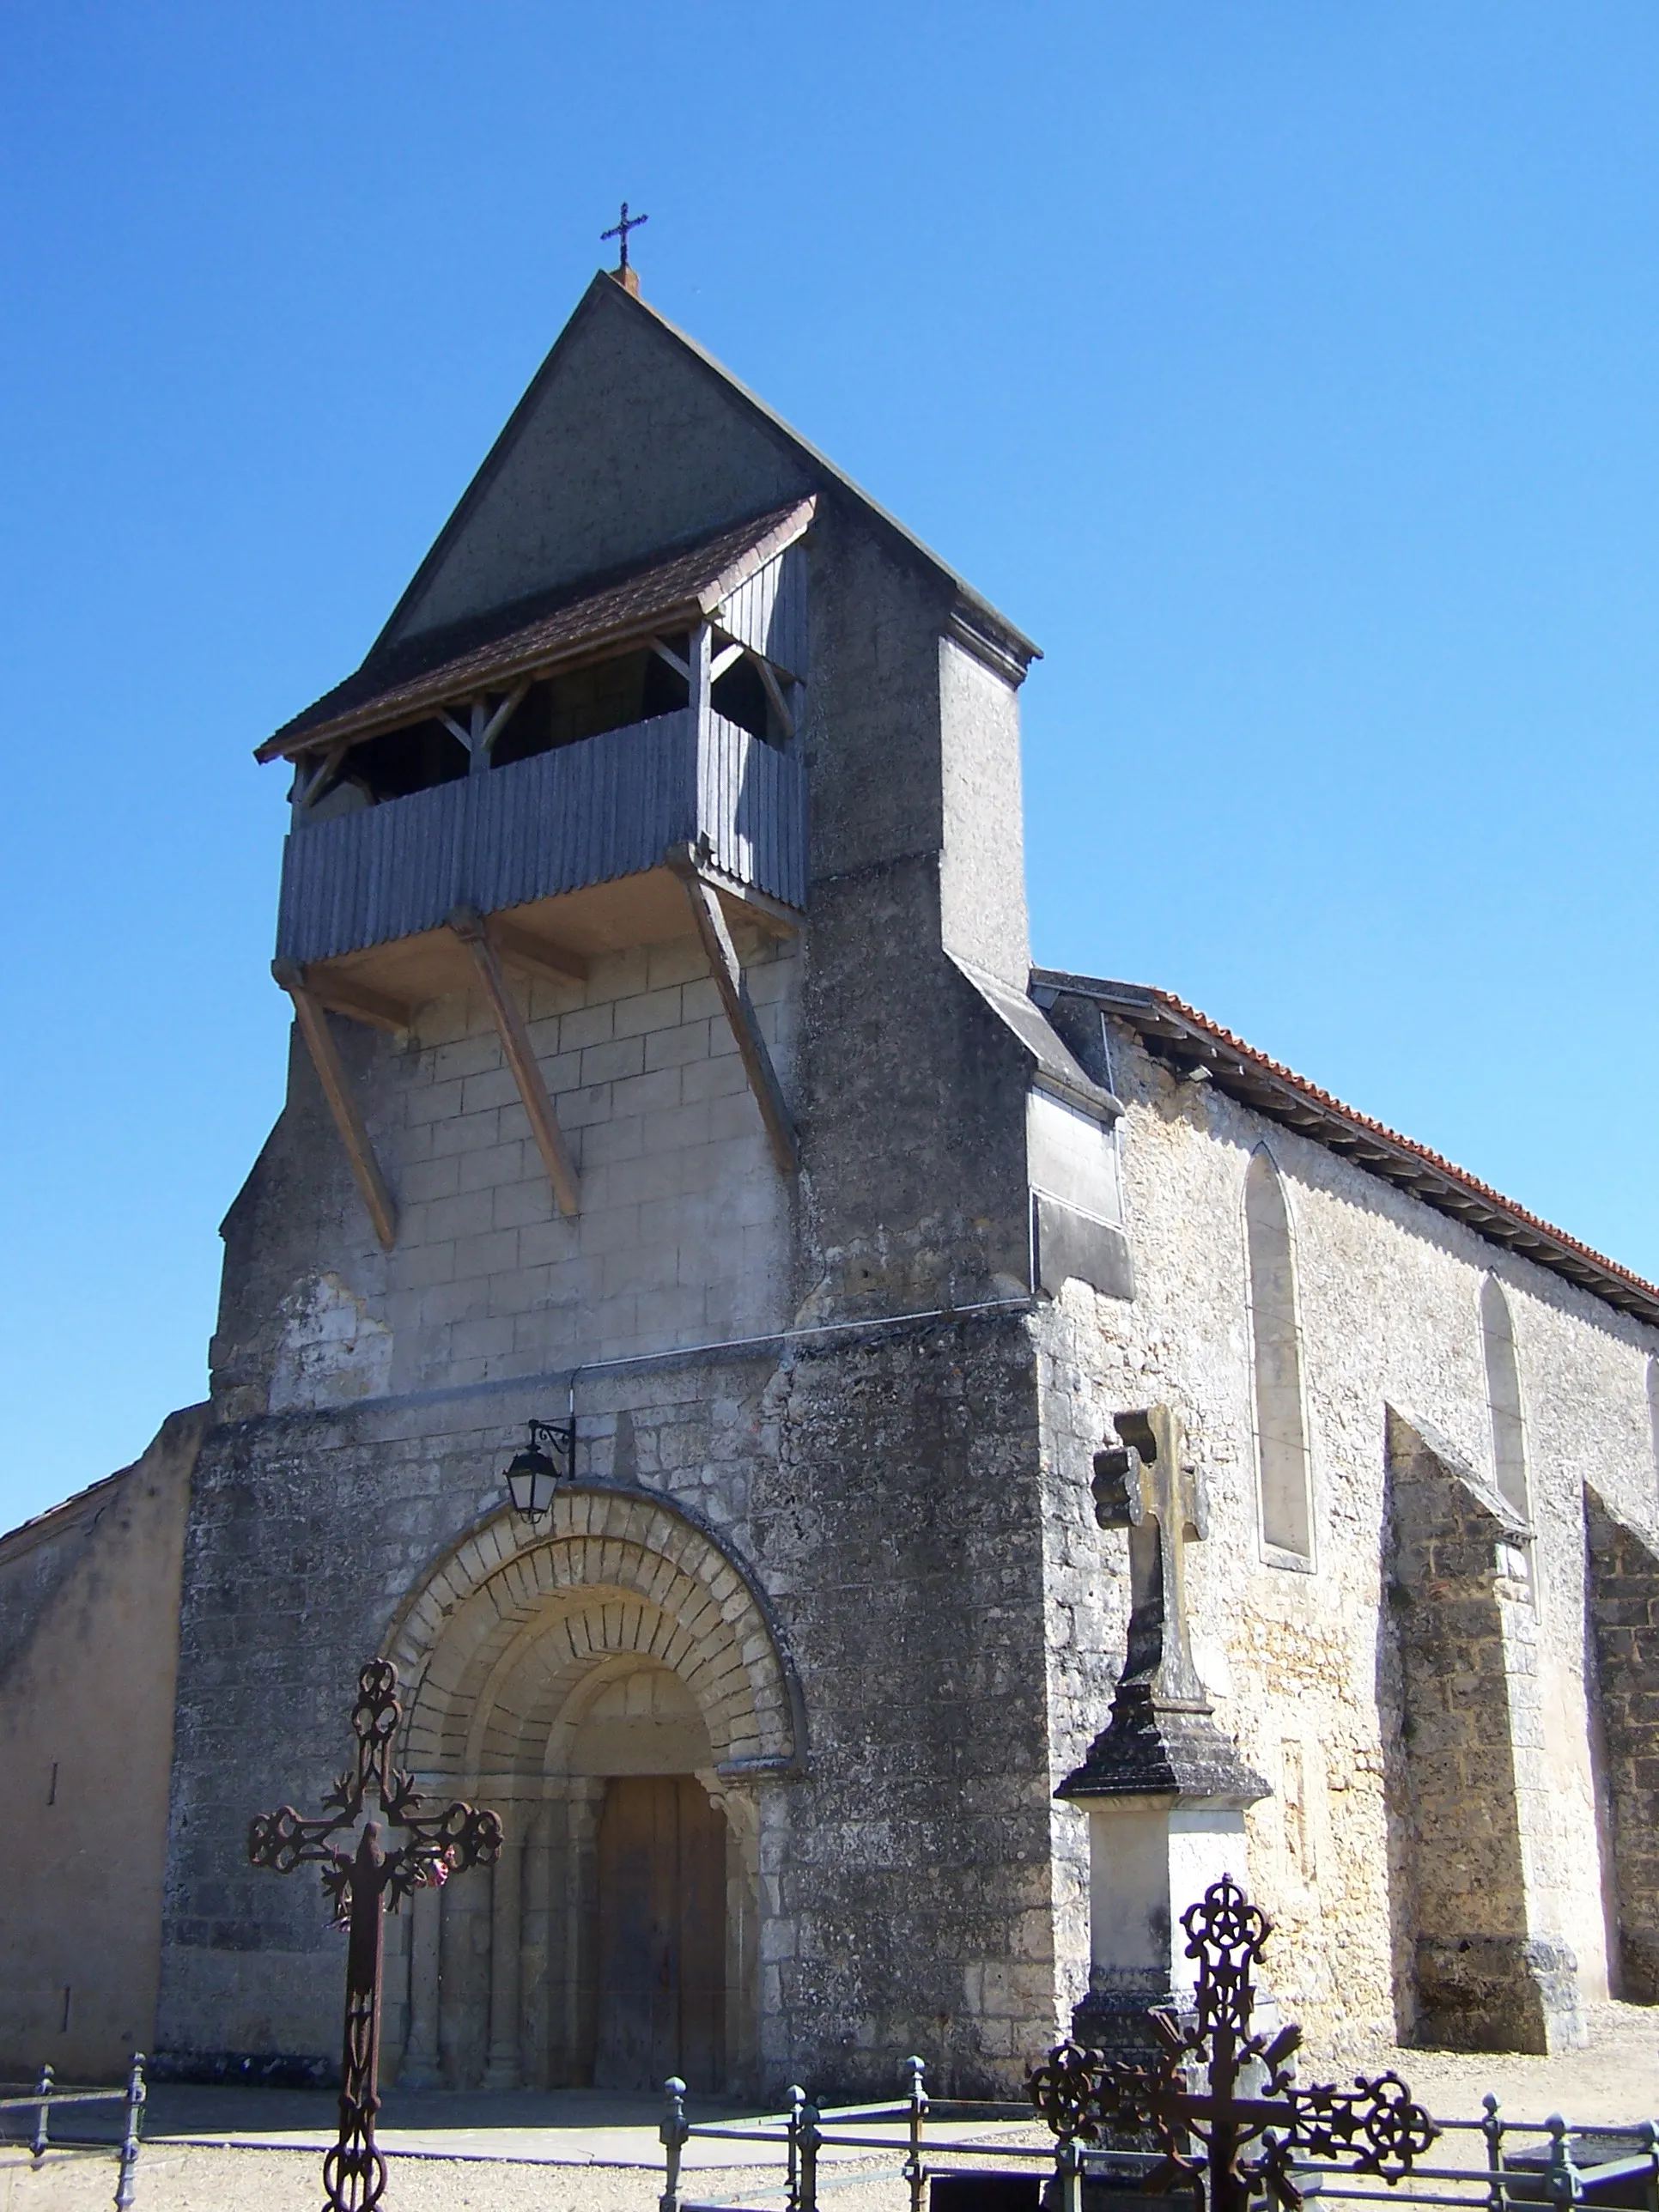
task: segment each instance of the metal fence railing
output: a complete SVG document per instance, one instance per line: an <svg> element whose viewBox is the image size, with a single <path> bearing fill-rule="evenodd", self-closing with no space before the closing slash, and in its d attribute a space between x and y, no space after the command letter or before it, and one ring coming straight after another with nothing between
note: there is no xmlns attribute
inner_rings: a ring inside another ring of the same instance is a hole
<svg viewBox="0 0 1659 2212"><path fill-rule="evenodd" d="M42 2066L37 2087L32 2094L0 2097L0 2114L33 2112L35 2118L30 2144L33 2164L38 2170L54 2145L52 2132L52 2116L65 2108L115 2104L124 2107L114 2204L117 2212L126 2212L134 2204L143 2111L147 2094L143 2053L134 2055L124 2087L97 2089L70 2089L58 2086L52 2065ZM110 2147L58 2139L56 2148L85 2149ZM0 2132L7 2123L0 2118Z"/></svg>
<svg viewBox="0 0 1659 2212"><path fill-rule="evenodd" d="M1005 2172L1009 2160L1039 2175L1055 2167L1052 2148L951 2141L937 2130L976 2124L1015 2123L1031 2127L1036 2119L1030 2103L931 2099L925 2088L926 2063L915 2057L906 2061L907 2092L901 2099L821 2108L799 2087L790 2088L787 2111L758 2119L694 2123L686 2118L686 2084L673 2077L665 2085L667 2106L660 2130L667 2168L659 2212L726 2212L683 2194L684 2148L692 2141L779 2147L788 2212L818 2212L818 2171L824 2152L884 2152L897 2158L912 2212L924 2212L933 2176L956 2171L988 2171L991 2160Z"/></svg>
<svg viewBox="0 0 1659 2212"><path fill-rule="evenodd" d="M1297 2178L1323 2199L1444 2207L1450 2212L1510 2212L1510 2208L1545 2204L1559 2208L1585 2204L1627 2208L1627 2212L1659 2212L1659 2124L1650 2119L1626 2125L1588 2124L1574 2127L1559 2114L1540 2122L1510 2119L1496 2096L1487 2094L1481 2119L1437 2118L1435 2124L1449 2154L1466 2142L1474 2154L1468 2162L1417 2163L1406 2180L1391 2187L1379 2179L1315 2162L1297 2165Z"/></svg>
<svg viewBox="0 0 1659 2212"><path fill-rule="evenodd" d="M1139 2148L1064 2141L1039 2146L951 2136L979 2124L1035 2123L1030 2103L933 2099L926 2093L924 2062L906 2061L907 2094L887 2102L820 2107L800 2088L792 2088L787 2111L754 2120L690 2121L684 2085L677 2077L666 2083L667 2108L660 2128L666 2170L659 2212L734 2212L685 2192L684 2148L692 2142L776 2147L787 2212L819 2212L819 2166L825 2153L885 2153L895 2159L911 2212L927 2212L934 2179L1030 2173L1033 2199L1061 2212L1080 2212L1109 2194L1128 2212L1162 2154ZM1405 2179L1393 2184L1343 2166L1297 2158L1292 2169L1295 2187L1304 2198L1443 2209L1450 2212L1518 2212L1518 2208L1604 2206L1635 2212L1659 2212L1659 2122L1573 2126L1558 2114L1542 2121L1511 2120L1488 2094L1482 2118L1436 2120L1448 2154L1444 2164L1417 2164ZM1192 2192L1185 2186L1170 2191L1170 2202L1184 2203ZM1458 2164L1455 2154L1466 2142L1472 2156Z"/></svg>

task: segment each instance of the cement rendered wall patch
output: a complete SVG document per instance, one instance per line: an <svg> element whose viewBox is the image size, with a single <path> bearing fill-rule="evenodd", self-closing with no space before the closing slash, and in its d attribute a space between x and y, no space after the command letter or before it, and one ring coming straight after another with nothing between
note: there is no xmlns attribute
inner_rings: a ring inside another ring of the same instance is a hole
<svg viewBox="0 0 1659 2212"><path fill-rule="evenodd" d="M174 1413L136 1465L0 1544L0 1613L9 1632L0 1676L0 1755L10 1818L0 1899L0 2077L33 2079L48 2061L64 2079L120 2080L134 2051L153 2043L177 1655L179 1571L191 1477L207 1409Z"/></svg>

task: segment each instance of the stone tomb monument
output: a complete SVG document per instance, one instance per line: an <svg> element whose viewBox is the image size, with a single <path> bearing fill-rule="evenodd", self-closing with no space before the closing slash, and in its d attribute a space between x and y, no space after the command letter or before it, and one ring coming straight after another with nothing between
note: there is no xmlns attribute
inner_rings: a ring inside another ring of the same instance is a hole
<svg viewBox="0 0 1659 2212"><path fill-rule="evenodd" d="M1206 1534L1200 1471L1187 1459L1183 1426L1176 1411L1162 1405L1115 1415L1116 1443L1095 1454L1093 1491L1099 1526L1128 1530L1131 1597L1127 1656L1105 1727L1057 1795L1089 1810L1091 1961L1088 1992L1073 2015L1077 2039L1100 2049L1151 2047L1150 2010L1189 2000L1196 1970L1180 1932L1180 1916L1223 1876L1242 1879L1247 1863L1243 1809L1270 1794L1268 1784L1244 1763L1218 1727L1191 1654L1185 1592L1185 1547Z"/></svg>

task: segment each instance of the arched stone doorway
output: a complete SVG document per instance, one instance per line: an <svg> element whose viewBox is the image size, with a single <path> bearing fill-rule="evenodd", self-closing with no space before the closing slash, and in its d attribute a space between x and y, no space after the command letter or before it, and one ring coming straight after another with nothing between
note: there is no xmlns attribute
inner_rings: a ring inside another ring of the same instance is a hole
<svg viewBox="0 0 1659 2212"><path fill-rule="evenodd" d="M766 1782L798 1771L802 1744L799 1696L759 1590L707 1529L659 1498L630 1489L565 1489L539 1529L502 1514L465 1540L408 1602L386 1647L410 1689L402 1757L426 1790L469 1796L501 1811L507 1838L498 1866L411 1900L389 1960L388 2052L403 2054L398 2079L468 2087L655 2087L671 2071L709 2091L750 2081L757 2053L759 1844Z"/></svg>

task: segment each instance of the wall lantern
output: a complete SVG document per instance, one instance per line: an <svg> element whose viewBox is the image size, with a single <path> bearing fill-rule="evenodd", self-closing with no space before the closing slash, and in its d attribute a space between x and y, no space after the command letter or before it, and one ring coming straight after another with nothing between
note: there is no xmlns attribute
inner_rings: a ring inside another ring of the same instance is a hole
<svg viewBox="0 0 1659 2212"><path fill-rule="evenodd" d="M533 1419L527 1424L527 1444L516 1454L506 1471L505 1479L513 1507L520 1516L533 1525L548 1513L557 1481L574 1474L574 1425L561 1426Z"/></svg>

